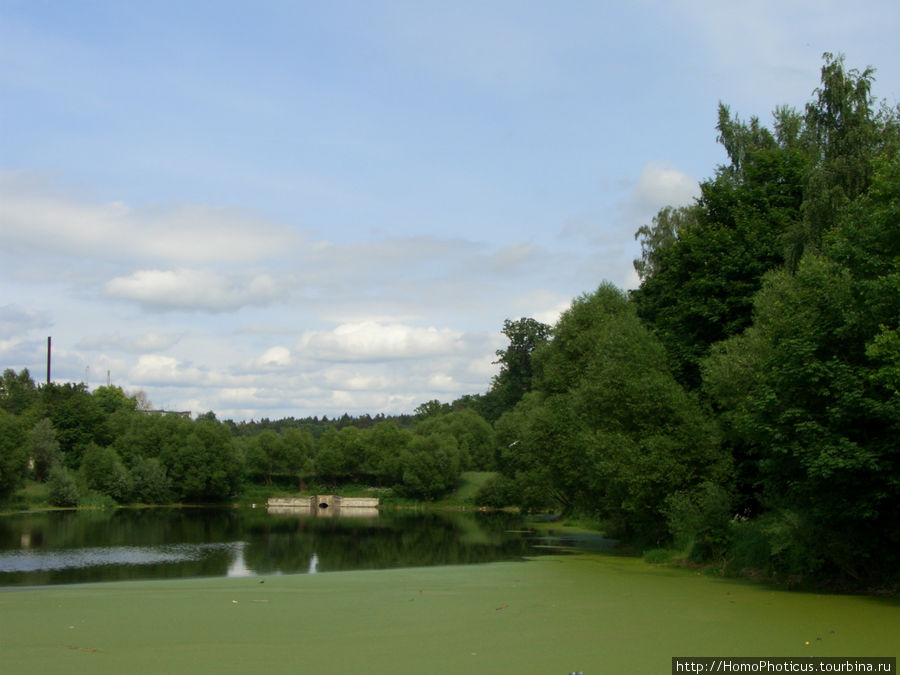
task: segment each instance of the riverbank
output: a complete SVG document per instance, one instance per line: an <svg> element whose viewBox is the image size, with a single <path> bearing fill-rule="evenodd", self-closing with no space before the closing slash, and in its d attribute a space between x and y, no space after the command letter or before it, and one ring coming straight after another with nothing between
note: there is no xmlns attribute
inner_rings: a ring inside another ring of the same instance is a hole
<svg viewBox="0 0 900 675"><path fill-rule="evenodd" d="M514 563L258 577L96 584L0 592L0 662L11 672L184 672L555 673L582 672L669 673L671 656L701 655L895 656L900 639L900 602L875 598L779 592L757 584L711 578L684 570L651 566L638 559L603 555L572 555Z"/></svg>

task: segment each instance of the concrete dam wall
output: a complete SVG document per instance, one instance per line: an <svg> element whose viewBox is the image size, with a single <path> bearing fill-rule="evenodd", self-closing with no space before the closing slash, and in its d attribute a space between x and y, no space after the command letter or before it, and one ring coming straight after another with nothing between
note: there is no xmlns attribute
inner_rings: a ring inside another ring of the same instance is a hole
<svg viewBox="0 0 900 675"><path fill-rule="evenodd" d="M343 497L336 495L317 495L312 497L268 498L267 509L270 513L305 515L313 515L321 517L336 516L360 516L373 517L378 515L379 498Z"/></svg>

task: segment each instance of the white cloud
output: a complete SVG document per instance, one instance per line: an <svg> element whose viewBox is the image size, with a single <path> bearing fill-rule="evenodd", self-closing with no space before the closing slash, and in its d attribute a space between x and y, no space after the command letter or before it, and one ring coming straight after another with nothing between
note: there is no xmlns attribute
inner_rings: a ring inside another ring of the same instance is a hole
<svg viewBox="0 0 900 675"><path fill-rule="evenodd" d="M428 387L435 391L446 392L457 392L459 389L459 385L452 376L442 372L434 372L427 378Z"/></svg>
<svg viewBox="0 0 900 675"><path fill-rule="evenodd" d="M116 277L105 284L105 294L109 297L137 302L146 306L164 309L195 309L217 312L233 310L246 305L267 304L277 298L281 292L282 285L266 273L254 276L240 275L228 276L208 270L181 269L177 270L154 270L140 270L126 277Z"/></svg>
<svg viewBox="0 0 900 675"><path fill-rule="evenodd" d="M12 338L10 339L0 339L0 353L5 354L11 351L18 346L21 342L21 340L17 338Z"/></svg>
<svg viewBox="0 0 900 675"><path fill-rule="evenodd" d="M303 334L295 347L295 351L304 357L332 361L359 361L409 359L455 353L460 349L461 333L448 329L424 328L399 324L383 324L375 322L341 324L331 331L308 331Z"/></svg>
<svg viewBox="0 0 900 675"><path fill-rule="evenodd" d="M515 299L515 306L519 311L519 316L509 317L515 319L522 317L530 317L553 327L561 314L570 306L572 300L571 296L543 289L535 289ZM593 289L584 289L588 291Z"/></svg>
<svg viewBox="0 0 900 675"><path fill-rule="evenodd" d="M42 251L71 255L75 253L95 259L118 261L122 259L168 261L178 263L255 262L281 255L287 250L302 244L302 237L288 228L271 223L246 209L209 207L189 204L167 207L133 209L121 202L93 203L72 195L47 175L23 171L15 172L0 170L0 219L3 223L2 241L36 248Z"/></svg>
<svg viewBox="0 0 900 675"><path fill-rule="evenodd" d="M697 181L666 162L654 161L647 164L642 168L630 196L629 203L629 208L633 214L645 217L648 213L652 217L661 207L669 205L678 206L690 203L693 198L699 194L699 187Z"/></svg>
<svg viewBox="0 0 900 675"><path fill-rule="evenodd" d="M245 403L249 401L253 401L259 393L259 389L252 387L239 387L235 388L232 387L228 388L224 388L218 391L218 399L229 404L240 403Z"/></svg>
<svg viewBox="0 0 900 675"><path fill-rule="evenodd" d="M92 335L85 337L79 341L77 345L79 349L88 350L98 350L111 349L133 353L157 352L166 350L176 345L183 336L183 333L161 334L153 332L148 332L137 335L123 336L117 333Z"/></svg>
<svg viewBox="0 0 900 675"><path fill-rule="evenodd" d="M395 378L379 373L366 374L362 372L337 368L330 368L321 372L317 378L327 389L353 391L386 391L398 383Z"/></svg>
<svg viewBox="0 0 900 675"><path fill-rule="evenodd" d="M290 350L282 346L275 346L266 350L263 354L257 361L258 365L265 368L283 368L289 366L292 361Z"/></svg>
<svg viewBox="0 0 900 675"><path fill-rule="evenodd" d="M210 379L206 372L194 367L186 367L173 357L152 354L140 356L137 363L129 372L129 380L139 386L157 385L180 386L198 386L202 384L210 384Z"/></svg>

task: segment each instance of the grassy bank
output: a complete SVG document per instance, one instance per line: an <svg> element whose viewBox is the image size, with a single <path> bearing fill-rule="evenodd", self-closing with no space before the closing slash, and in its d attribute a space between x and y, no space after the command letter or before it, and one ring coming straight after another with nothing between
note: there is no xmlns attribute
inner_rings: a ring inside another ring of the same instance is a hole
<svg viewBox="0 0 900 675"><path fill-rule="evenodd" d="M555 673L582 672L668 673L672 655L714 655L893 656L900 641L900 603L871 598L785 593L750 584L712 579L682 570L655 567L633 558L587 555L478 566L403 569L286 576L121 583L0 591L0 662L6 672L134 672Z"/></svg>

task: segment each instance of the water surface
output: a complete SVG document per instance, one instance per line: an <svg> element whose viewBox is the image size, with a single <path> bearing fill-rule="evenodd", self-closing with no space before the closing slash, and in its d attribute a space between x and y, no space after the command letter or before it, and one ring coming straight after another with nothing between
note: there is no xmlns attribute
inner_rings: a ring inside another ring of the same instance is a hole
<svg viewBox="0 0 900 675"><path fill-rule="evenodd" d="M517 516L509 514L374 511L365 517L317 517L307 513L269 513L265 509L201 508L156 508L97 511L62 511L21 513L0 517L0 586L45 585L133 579L265 575L477 563L510 560L573 548L609 545L601 537L592 537L588 542L543 535L536 537Z"/></svg>

